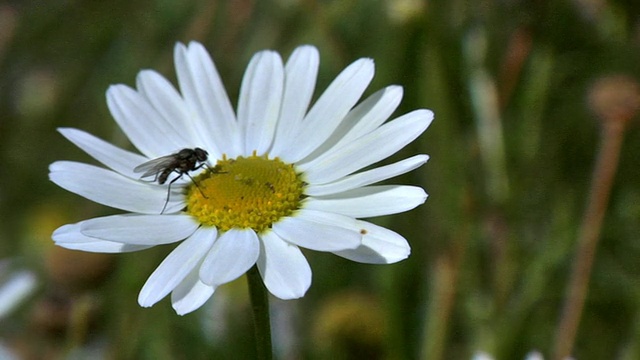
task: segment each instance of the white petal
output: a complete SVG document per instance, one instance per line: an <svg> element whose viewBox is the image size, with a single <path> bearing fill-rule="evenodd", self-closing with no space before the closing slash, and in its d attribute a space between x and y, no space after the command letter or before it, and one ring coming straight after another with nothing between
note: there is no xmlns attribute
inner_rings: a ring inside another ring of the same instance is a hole
<svg viewBox="0 0 640 360"><path fill-rule="evenodd" d="M305 195L316 196L329 195L365 186L385 180L405 173L415 169L424 164L430 158L426 155L417 155L410 158L388 165L351 175L331 183L315 185L315 184L308 185L305 190Z"/></svg>
<svg viewBox="0 0 640 360"><path fill-rule="evenodd" d="M309 45L297 47L285 65L285 82L281 110L273 146L270 152L270 156L277 157L281 155L283 151L289 148L291 139L295 136L309 106L315 87L319 63L319 57L318 50L314 47Z"/></svg>
<svg viewBox="0 0 640 360"><path fill-rule="evenodd" d="M312 161L298 165L299 171L305 172L305 181L311 184L328 183L383 159L395 153L423 133L431 122L434 114L428 110L417 110L384 125L374 131L340 147L335 147Z"/></svg>
<svg viewBox="0 0 640 360"><path fill-rule="evenodd" d="M238 103L238 121L245 133L245 156L251 155L254 150L260 155L266 153L272 143L281 105L284 77L282 61L279 55L272 51L263 51L256 54L250 62L243 78Z"/></svg>
<svg viewBox="0 0 640 360"><path fill-rule="evenodd" d="M388 87L378 91L359 104L349 112L341 122L330 138L326 141L303 161L308 162L323 154L333 147L339 147L373 131L381 125L395 110L401 101L403 92L402 87L398 86L388 86Z"/></svg>
<svg viewBox="0 0 640 360"><path fill-rule="evenodd" d="M322 197L310 197L306 199L303 205L305 209L333 212L356 218L362 218L386 215L398 213L410 210L423 203L426 199L427 195L422 188L413 186L395 185L372 186L354 189L343 193Z"/></svg>
<svg viewBox="0 0 640 360"><path fill-rule="evenodd" d="M184 315L196 310L202 306L213 294L216 288L205 284L199 280L199 267L197 267L192 270L182 282L172 291L171 296L172 306L178 315Z"/></svg>
<svg viewBox="0 0 640 360"><path fill-rule="evenodd" d="M347 249L353 249L361 244L361 236L358 232L353 230L355 227L355 219L337 214L325 212L302 209L291 216L283 219L273 225L273 231L282 238L289 242L305 248L320 251L335 251Z"/></svg>
<svg viewBox="0 0 640 360"><path fill-rule="evenodd" d="M81 230L84 235L110 241L118 242L137 245L155 245L171 243L184 239L194 233L200 224L191 216L182 214L178 215L143 215L131 214L129 215L115 215L91 219L83 222Z"/></svg>
<svg viewBox="0 0 640 360"><path fill-rule="evenodd" d="M345 127L343 131L342 127L338 130L347 134L341 138L340 143L351 141L378 128L381 124L389 118L399 105L403 96L403 90L401 86L393 85L380 90L372 95L348 113L341 125Z"/></svg>
<svg viewBox="0 0 640 360"><path fill-rule="evenodd" d="M184 148L205 147L209 144L204 135L204 125L198 116L192 116L185 102L170 82L156 72L151 70L144 70L139 73L137 79L137 86L138 90L147 100L153 107L161 118L172 131L176 141L180 144L179 149Z"/></svg>
<svg viewBox="0 0 640 360"><path fill-rule="evenodd" d="M65 137L81 149L94 158L115 171L132 178L139 178L139 174L133 173L133 168L142 163L148 160L148 158L122 149L81 130L70 128L58 128L58 131Z"/></svg>
<svg viewBox="0 0 640 360"><path fill-rule="evenodd" d="M217 286L232 281L244 274L248 269L256 263L260 251L259 240L255 232L250 229L231 229L223 234L215 243L204 260L200 270L200 278L206 285Z"/></svg>
<svg viewBox="0 0 640 360"><path fill-rule="evenodd" d="M272 231L260 235L262 248L260 254L257 264L265 285L270 293L281 299L293 299L303 297L310 286L312 274L310 266L302 253L298 247L283 240Z"/></svg>
<svg viewBox="0 0 640 360"><path fill-rule="evenodd" d="M207 228L201 227L190 237L185 240L171 252L151 275L144 285L140 292L138 299L139 304L144 307L151 306L163 298L178 286L192 270L198 266L215 241L217 234L216 228Z"/></svg>
<svg viewBox="0 0 640 360"><path fill-rule="evenodd" d="M174 47L174 56L177 75L184 99L191 111L201 119L206 130L206 135L210 140L206 147L213 158L222 158L222 152L226 153L231 158L236 157L242 153L240 134L235 115L227 94L219 75L211 58L204 47L200 43L191 42L188 47L179 43Z"/></svg>
<svg viewBox="0 0 640 360"><path fill-rule="evenodd" d="M134 146L149 158L154 158L166 155L179 150L184 143L181 143L172 128L162 118L143 96L129 87L124 85L111 85L107 92L107 103L112 115L120 127L125 133Z"/></svg>
<svg viewBox="0 0 640 360"><path fill-rule="evenodd" d="M374 264L388 264L400 261L408 257L411 250L409 245L405 239L400 235L390 230L365 221L359 221L359 225L363 230L364 234L361 246L355 249L335 252L335 254L353 261Z"/></svg>
<svg viewBox="0 0 640 360"><path fill-rule="evenodd" d="M282 159L289 163L297 162L308 155L329 138L348 112L356 103L372 79L374 72L374 65L372 59L360 59L348 66L329 86L313 106L303 121L300 133L292 141L291 147L287 153L282 153Z"/></svg>
<svg viewBox="0 0 640 360"><path fill-rule="evenodd" d="M167 187L152 185L130 179L111 171L91 165L67 161L58 161L51 164L49 168L49 179L59 186L95 202L108 206L137 213L157 214L161 212L167 198ZM173 191L164 213L170 213L184 208L184 196L174 196Z"/></svg>
<svg viewBox="0 0 640 360"><path fill-rule="evenodd" d="M54 231L52 237L56 244L61 247L73 250L79 250L88 252L107 253L120 253L137 251L153 247L151 246L126 244L102 240L86 236L81 233L82 222L79 223L64 225Z"/></svg>
<svg viewBox="0 0 640 360"><path fill-rule="evenodd" d="M38 282L35 274L30 271L23 270L7 274L3 274L0 286L0 320L6 317L26 300L34 291Z"/></svg>

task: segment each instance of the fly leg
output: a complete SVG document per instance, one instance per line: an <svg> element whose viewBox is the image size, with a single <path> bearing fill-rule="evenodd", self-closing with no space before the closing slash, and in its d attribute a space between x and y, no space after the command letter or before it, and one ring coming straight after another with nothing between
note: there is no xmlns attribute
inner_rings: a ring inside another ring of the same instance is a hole
<svg viewBox="0 0 640 360"><path fill-rule="evenodd" d="M169 182L167 193L167 197L164 205L162 210L160 214L163 214L165 210L167 205L170 198L170 193L171 185L179 179L181 178L184 173L179 173L181 174Z"/></svg>
<svg viewBox="0 0 640 360"><path fill-rule="evenodd" d="M192 169L192 171L194 171L204 167L214 173L224 173L222 172L215 171L215 168L213 168L206 163L203 162L198 166ZM190 178L193 183L198 189L202 195L205 199L209 199L208 198L202 191L195 180L186 172L182 174L185 174Z"/></svg>
<svg viewBox="0 0 640 360"><path fill-rule="evenodd" d="M192 182L200 192L202 196L206 199L208 199L208 198L202 191L195 180L187 173L183 173L185 174L190 178ZM198 168L203 166L202 165L198 167Z"/></svg>

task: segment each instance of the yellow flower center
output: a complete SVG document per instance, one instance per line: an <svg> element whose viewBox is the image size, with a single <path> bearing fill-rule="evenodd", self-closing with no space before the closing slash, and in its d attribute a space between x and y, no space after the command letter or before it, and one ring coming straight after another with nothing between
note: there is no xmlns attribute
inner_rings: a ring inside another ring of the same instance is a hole
<svg viewBox="0 0 640 360"><path fill-rule="evenodd" d="M299 208L303 195L304 183L296 173L292 164L286 164L277 158L271 160L266 156L259 156L255 155L248 157L239 157L235 159L225 159L219 160L214 168L208 169L194 179L194 183L187 188L187 213L197 218L200 223L206 226L215 226L221 231L226 231L233 228L252 228L257 232L261 232L271 227L271 225Z"/></svg>

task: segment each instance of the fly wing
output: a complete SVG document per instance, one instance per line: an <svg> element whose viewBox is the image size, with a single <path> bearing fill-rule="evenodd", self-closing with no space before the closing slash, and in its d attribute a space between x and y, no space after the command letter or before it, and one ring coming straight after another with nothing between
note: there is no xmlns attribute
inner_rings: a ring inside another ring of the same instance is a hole
<svg viewBox="0 0 640 360"><path fill-rule="evenodd" d="M174 161L174 155L168 155L162 157L156 158L141 164L133 169L134 173L142 173L141 178L152 176L154 176L161 172L171 165Z"/></svg>

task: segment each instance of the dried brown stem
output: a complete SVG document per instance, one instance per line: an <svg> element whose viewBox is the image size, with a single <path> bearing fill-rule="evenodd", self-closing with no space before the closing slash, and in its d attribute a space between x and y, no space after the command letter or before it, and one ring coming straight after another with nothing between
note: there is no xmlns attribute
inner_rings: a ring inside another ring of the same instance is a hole
<svg viewBox="0 0 640 360"><path fill-rule="evenodd" d="M595 167L590 192L590 196L579 233L576 256L574 261L566 297L556 335L553 355L553 359L564 359L571 355L584 306L588 288L590 276L601 229L618 163L619 156L623 138L624 128L624 121L604 121L601 146Z"/></svg>

